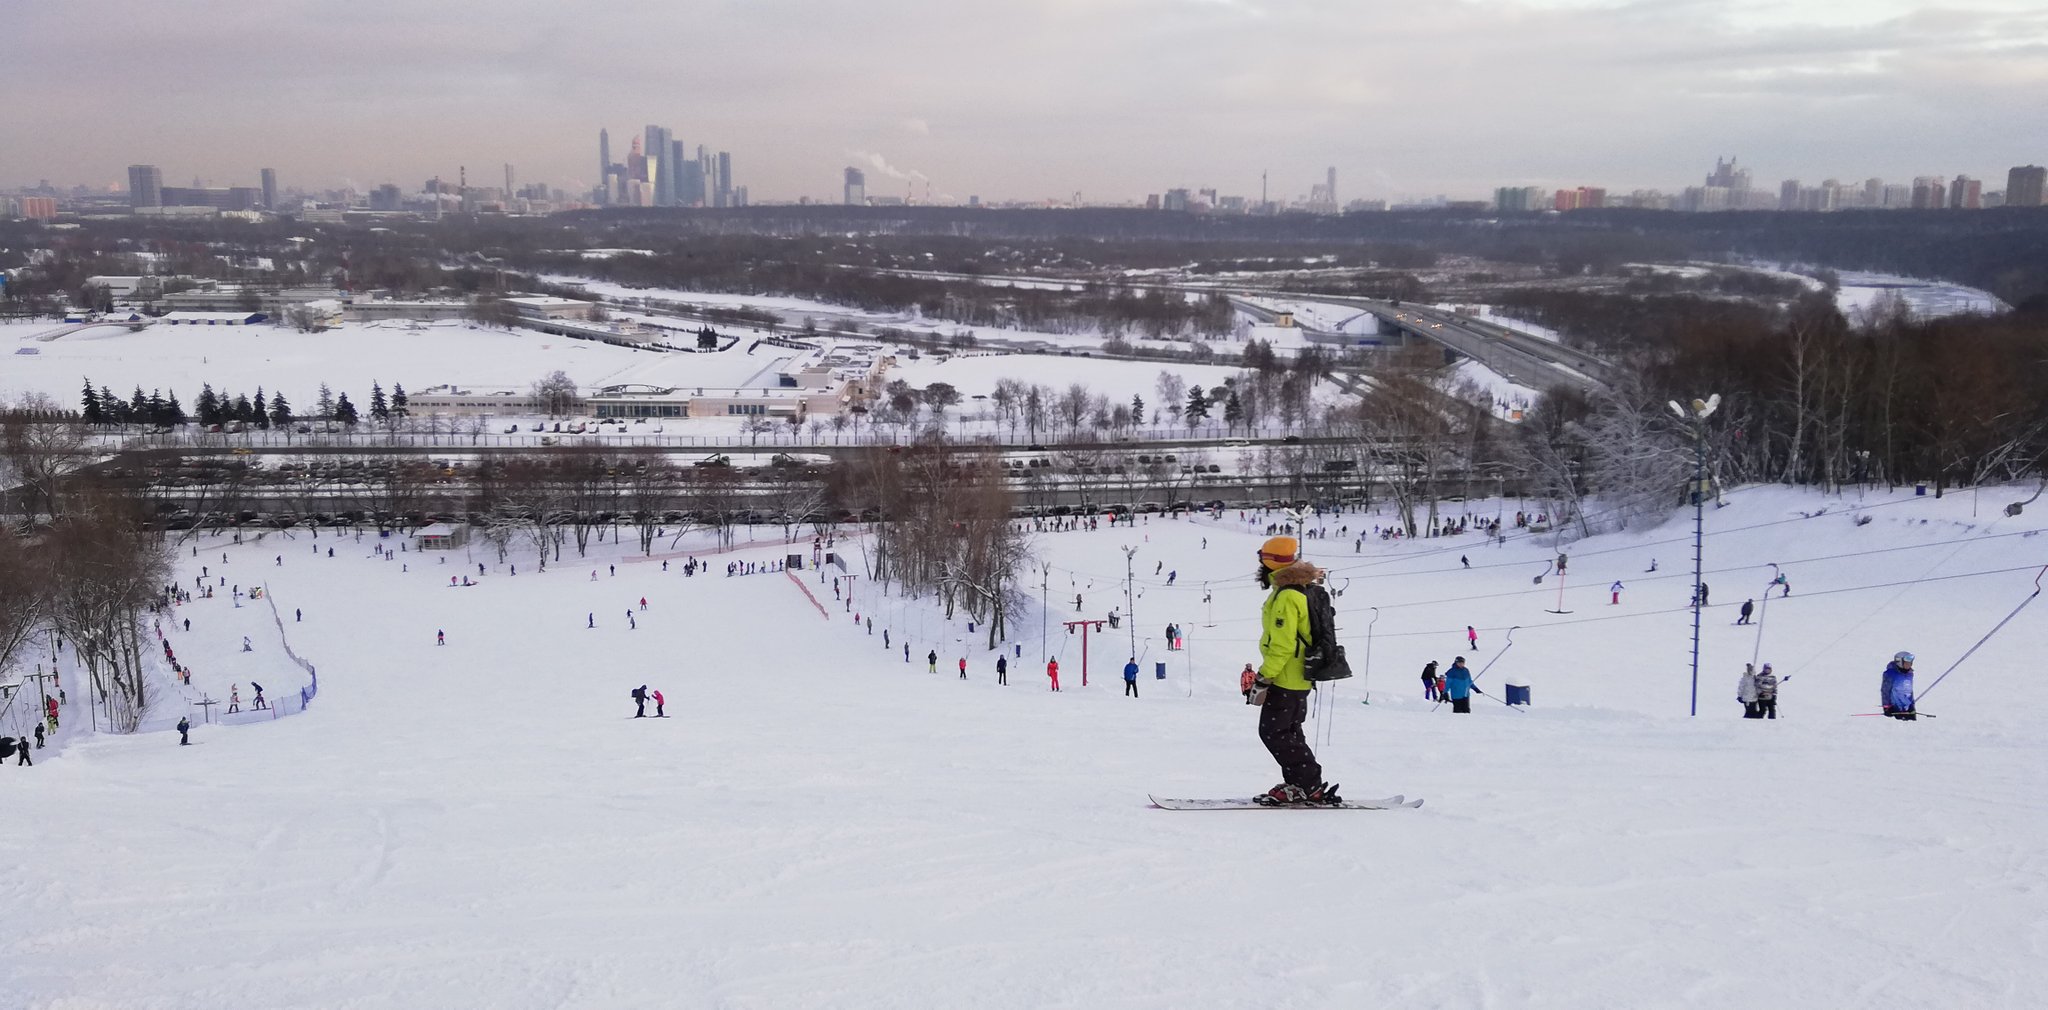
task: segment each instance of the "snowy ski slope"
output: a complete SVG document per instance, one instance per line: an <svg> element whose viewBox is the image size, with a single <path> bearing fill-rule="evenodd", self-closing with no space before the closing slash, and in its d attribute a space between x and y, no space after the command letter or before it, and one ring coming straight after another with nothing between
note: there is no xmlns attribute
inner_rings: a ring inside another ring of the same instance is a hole
<svg viewBox="0 0 2048 1010"><path fill-rule="evenodd" d="M1249 568L1267 516L1040 535L1055 622L1123 607L1121 545L1137 546L1136 631L1142 698L1119 697L1130 627L1091 637L1091 687L1080 689L1081 640L1051 629L1066 691L1045 690L1036 586L1010 637L1023 651L1000 688L980 639L924 603L876 602L865 578L850 583L872 638L815 573L755 576L726 578L726 562L780 557L777 543L712 555L695 578L617 547L537 570L521 552L516 577L480 544L440 564L409 551L385 562L349 537L197 545L179 564L271 588L293 648L319 666L320 694L307 712L245 726L199 726L187 750L168 732L68 739L31 768L2 768L0 994L30 1007L1713 1007L2038 1007L2048 946L2048 749L2036 717L2048 605L2029 606L1923 702L1938 718L1907 725L1873 717L1879 670L1896 649L1918 653L1922 688L2027 596L2048 555L2040 510L2002 517L2015 489L1925 498L1753 488L1711 513L1699 718L1689 720L1689 517L1574 544L1560 609L1548 535L1483 546L1476 537L1363 544L1336 533L1390 517L1340 515L1307 554L1330 567L1355 670L1309 725L1329 776L1357 795L1427 797L1415 812L1171 814L1148 808L1145 795L1240 796L1278 779L1234 686L1258 634ZM178 608L173 642L210 694L260 675L274 697L298 689L267 610L218 597ZM1537 704L1517 712L1481 698L1464 718L1419 700L1418 668L1466 652L1465 625L1477 626L1483 690L1521 676ZM1734 679L1755 648L1789 678L1776 723L1740 720ZM1743 597L1760 595L1777 561L1793 594L1770 602L1762 634L1730 624ZM671 719L633 721L628 691L643 682L666 692ZM1165 652L1166 621L1179 622L1191 648ZM168 689L151 727L185 712ZM860 572L859 538L839 543Z"/></svg>

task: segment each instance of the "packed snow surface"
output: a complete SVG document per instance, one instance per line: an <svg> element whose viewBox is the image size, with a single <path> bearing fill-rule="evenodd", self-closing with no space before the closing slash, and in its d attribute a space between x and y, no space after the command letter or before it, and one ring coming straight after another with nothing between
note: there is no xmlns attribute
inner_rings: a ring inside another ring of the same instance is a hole
<svg viewBox="0 0 2048 1010"><path fill-rule="evenodd" d="M1710 510L1698 718L1690 718L1689 517L1573 543L1561 598L1551 535L1379 540L1388 512L1325 516L1306 556L1329 568L1356 677L1327 691L1308 727L1328 776L1354 796L1426 796L1420 811L1165 812L1146 796L1245 796L1278 780L1235 685L1259 634L1253 553L1276 514L1038 534L1054 622L1136 608L1132 625L1090 634L1089 687L1081 688L1082 639L1055 625L1043 637L1067 690L1047 691L1036 585L1010 630L1010 685L997 686L985 635L923 603L878 599L869 580L820 581L816 571L726 577L727 563L811 553L763 526L726 554L697 537L637 558L632 537L538 569L529 548L503 564L481 543L439 561L373 535L179 543L180 578L267 584L280 611L218 595L176 608L164 623L195 685L165 686L142 734L91 737L75 681L62 738L31 768L2 768L0 993L29 1007L1727 1007L2037 1007L2048 978L2048 744L2036 717L2048 608L2026 608L1926 698L1919 723L1873 718L1879 671L1897 649L1917 652L1922 690L2033 591L2043 514L2001 515L2014 493L1818 495L1761 487ZM280 631L319 671L320 692L306 712L234 727L206 723L182 699L262 677L275 697L306 682L283 657ZM1460 654L1484 673L1469 717L1421 701L1417 670ZM1754 651L1785 677L1778 721L1739 719L1734 680ZM1762 597L1773 561L1790 576L1792 596L1771 599L1760 628L1732 625L1741 600ZM661 688L671 718L633 720L629 689ZM1535 706L1512 711L1493 700L1511 676L1531 684ZM1136 652L1142 698L1123 698L1117 669ZM198 724L188 749L162 728L189 710ZM835 547L861 573L864 538L845 530ZM1473 502L1476 516L1513 518L1519 503ZM1132 600L1123 597L1122 546L1136 547ZM1165 651L1167 622L1178 622L1189 648Z"/></svg>

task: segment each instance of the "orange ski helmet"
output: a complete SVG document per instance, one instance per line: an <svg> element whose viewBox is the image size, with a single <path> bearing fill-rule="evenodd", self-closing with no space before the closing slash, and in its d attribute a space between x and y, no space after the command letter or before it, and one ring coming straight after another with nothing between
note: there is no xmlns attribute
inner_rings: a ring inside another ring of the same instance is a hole
<svg viewBox="0 0 2048 1010"><path fill-rule="evenodd" d="M1269 570L1276 571L1293 564L1299 557L1299 544L1296 538L1289 536L1275 536L1262 543L1258 553L1261 563Z"/></svg>

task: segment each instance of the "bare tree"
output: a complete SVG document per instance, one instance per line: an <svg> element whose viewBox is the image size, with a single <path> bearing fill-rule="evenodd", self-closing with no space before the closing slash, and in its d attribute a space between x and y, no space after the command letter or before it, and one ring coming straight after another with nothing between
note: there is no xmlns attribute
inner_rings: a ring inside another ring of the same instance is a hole
<svg viewBox="0 0 2048 1010"><path fill-rule="evenodd" d="M570 414L579 394L579 386L563 371L557 370L532 384L531 393L535 402L549 417Z"/></svg>
<svg viewBox="0 0 2048 1010"><path fill-rule="evenodd" d="M63 514L65 482L94 459L87 426L71 419L43 394L32 394L0 414L0 462L20 484L20 509L32 523L40 513L55 518Z"/></svg>
<svg viewBox="0 0 2048 1010"><path fill-rule="evenodd" d="M88 493L79 507L51 526L46 542L53 553L49 573L49 612L55 625L74 646L112 726L119 732L132 732L147 704L140 633L151 602L172 577L168 550L160 539L141 534L131 500Z"/></svg>

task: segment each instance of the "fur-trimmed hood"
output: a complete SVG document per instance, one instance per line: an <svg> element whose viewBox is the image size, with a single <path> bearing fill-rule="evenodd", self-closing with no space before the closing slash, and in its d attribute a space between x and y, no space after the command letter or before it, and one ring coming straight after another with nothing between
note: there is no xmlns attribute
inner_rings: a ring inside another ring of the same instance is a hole
<svg viewBox="0 0 2048 1010"><path fill-rule="evenodd" d="M1322 570L1306 560L1297 560L1292 564L1270 573L1269 580L1274 587L1304 586L1313 582L1323 574Z"/></svg>

